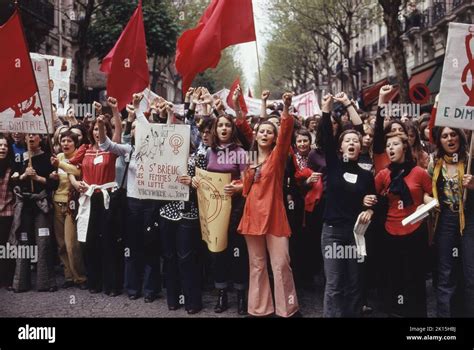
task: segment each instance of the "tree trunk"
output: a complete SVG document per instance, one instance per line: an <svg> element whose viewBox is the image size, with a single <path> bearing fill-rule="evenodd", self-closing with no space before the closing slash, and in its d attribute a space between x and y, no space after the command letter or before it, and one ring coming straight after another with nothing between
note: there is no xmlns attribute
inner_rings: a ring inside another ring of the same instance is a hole
<svg viewBox="0 0 474 350"><path fill-rule="evenodd" d="M159 73L157 70L158 60L158 55L154 54L156 55L153 55L152 72L152 79L151 86L151 90L155 92L158 83Z"/></svg>
<svg viewBox="0 0 474 350"><path fill-rule="evenodd" d="M95 0L88 0L85 6L85 16L83 20L79 23L78 36L78 51L76 52L77 64L77 68L76 77L77 81L78 101L85 101L86 97L84 75L85 68L88 61L88 48L87 37L88 31L91 21L92 15L94 11Z"/></svg>
<svg viewBox="0 0 474 350"><path fill-rule="evenodd" d="M396 72L397 80L399 84L400 103L407 103L410 101L409 96L409 80L407 70L405 51L404 45L401 36L402 34L398 20L399 8L401 4L401 0L391 1L393 0L379 0L380 5L382 6L384 11L383 18L387 28L388 37L388 46Z"/></svg>
<svg viewBox="0 0 474 350"><path fill-rule="evenodd" d="M347 59L348 64L347 71L347 77L345 74L345 70L343 66L342 67L342 75L344 75L344 80L346 81L347 91L345 91L349 97L355 98L356 88L354 82L354 80L352 74L352 66L350 56L350 38L346 38L348 39L343 39L344 48L343 49L343 59ZM343 64L343 62L340 63Z"/></svg>

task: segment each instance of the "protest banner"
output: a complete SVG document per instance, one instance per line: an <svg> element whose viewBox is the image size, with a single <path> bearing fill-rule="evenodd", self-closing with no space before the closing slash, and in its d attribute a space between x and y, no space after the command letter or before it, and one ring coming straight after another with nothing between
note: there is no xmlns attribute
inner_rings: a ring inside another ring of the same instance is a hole
<svg viewBox="0 0 474 350"><path fill-rule="evenodd" d="M314 91L310 91L293 97L292 104L295 108L297 112L297 114L306 118L315 114L321 114L321 112L317 98L317 97ZM261 99L252 98L244 95L246 105L248 110L247 115L254 115L259 116L261 109ZM235 113L227 104L226 99L230 92L231 91L225 88L213 94L218 97L223 101L226 108L227 113L234 115ZM283 104L283 100L269 100L266 104Z"/></svg>
<svg viewBox="0 0 474 350"><path fill-rule="evenodd" d="M228 229L231 211L231 205L232 201L230 196L224 194L224 186L231 182L231 174L215 173L196 168L196 174L199 184L197 192L198 197L199 215L201 228L202 240L206 242L209 250L212 252L220 252L226 249L228 241L227 242Z"/></svg>
<svg viewBox="0 0 474 350"><path fill-rule="evenodd" d="M24 133L45 134L54 132L52 119L50 87L49 83L48 62L42 58L32 59L33 68L39 91L35 91L34 95L26 100L7 109L0 113L0 132L15 132ZM45 119L47 124L45 126Z"/></svg>
<svg viewBox="0 0 474 350"><path fill-rule="evenodd" d="M43 55L36 53L30 53L31 59L47 59L48 65L52 103L56 105L58 115L63 116L65 115L69 106L70 79L72 67L72 63L71 59L48 55Z"/></svg>
<svg viewBox="0 0 474 350"><path fill-rule="evenodd" d="M189 187L178 182L178 176L187 174L187 162L189 154L190 142L190 127L186 125L149 124L145 122L138 122L136 132L137 185L140 199L171 200L180 200L187 201L189 198Z"/></svg>
<svg viewBox="0 0 474 350"><path fill-rule="evenodd" d="M307 92L293 97L292 104L295 107L297 114L306 118L321 113L316 93L312 90ZM248 111L247 115L251 116L252 115L259 116L261 109L261 99L244 96L245 101ZM147 88L143 91L144 97L141 102L139 108L142 112L146 112L149 110L150 106L155 99L159 96ZM212 94L215 98L219 98L223 103L228 114L235 116L234 110L227 105L227 98L231 90L224 88ZM185 112L184 108L184 104L174 104L174 111L183 116ZM196 114L199 115L204 114L202 105L198 104L196 107ZM283 100L269 100L266 104L283 104ZM267 113L271 112L268 108Z"/></svg>
<svg viewBox="0 0 474 350"><path fill-rule="evenodd" d="M435 125L474 130L474 59L472 51L474 29L474 25L457 23L449 23L449 27L445 59L444 63Z"/></svg>

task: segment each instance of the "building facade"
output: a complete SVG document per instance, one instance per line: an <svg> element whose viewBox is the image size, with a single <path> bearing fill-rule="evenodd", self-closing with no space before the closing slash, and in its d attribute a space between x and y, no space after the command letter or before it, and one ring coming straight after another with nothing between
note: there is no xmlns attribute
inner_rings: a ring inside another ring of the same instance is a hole
<svg viewBox="0 0 474 350"><path fill-rule="evenodd" d="M403 33L402 38L404 45L407 69L407 73L410 78L410 87L420 83L425 84L429 89L431 95L427 106L432 104L439 89L446 46L449 22L474 23L474 0L421 0L409 2L406 8L402 10L399 18ZM388 83L397 85L395 70L388 47L386 27L382 19L382 10L374 0L374 17L369 20L361 19L359 36L351 44L349 59L352 67L352 75L345 74L346 79L353 79L361 101L368 109L375 104L380 87ZM334 82L333 90L340 91L341 83L340 78Z"/></svg>

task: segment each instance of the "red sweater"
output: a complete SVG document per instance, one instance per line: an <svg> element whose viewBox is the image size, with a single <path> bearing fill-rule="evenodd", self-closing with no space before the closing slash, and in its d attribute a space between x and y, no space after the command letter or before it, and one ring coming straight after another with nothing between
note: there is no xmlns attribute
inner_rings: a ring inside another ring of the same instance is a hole
<svg viewBox="0 0 474 350"><path fill-rule="evenodd" d="M406 208L402 207L398 208L402 204L400 196L389 193L388 196L389 207L385 224L385 229L391 234L397 236L407 235L415 231L421 225L422 221L421 221L413 225L402 226L402 220L416 211L417 207L423 203L423 199L424 193L432 194L432 182L430 177L426 171L417 165L404 179L410 191L414 203ZM390 176L390 170L387 167L378 173L375 179L376 192L380 194L384 193L389 186L391 181Z"/></svg>
<svg viewBox="0 0 474 350"><path fill-rule="evenodd" d="M115 181L115 165L117 157L114 153L93 149L92 145L82 145L78 150L75 156L70 161L70 163L76 165L80 163L82 171L83 179L88 185L103 185Z"/></svg>

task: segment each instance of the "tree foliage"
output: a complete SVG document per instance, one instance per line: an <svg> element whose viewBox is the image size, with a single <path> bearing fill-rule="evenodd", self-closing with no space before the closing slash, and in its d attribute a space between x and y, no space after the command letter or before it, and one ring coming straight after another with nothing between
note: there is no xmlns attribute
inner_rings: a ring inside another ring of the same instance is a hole
<svg viewBox="0 0 474 350"><path fill-rule="evenodd" d="M179 29L176 18L169 1L163 0L148 0L143 3L143 14L148 57L151 61L152 89L156 90L161 74L172 61ZM103 0L102 5L96 12L88 34L88 41L91 47L92 56L102 59L106 55L115 44L120 35L133 13L139 1L119 0Z"/></svg>
<svg viewBox="0 0 474 350"><path fill-rule="evenodd" d="M94 56L102 59L110 50L115 44L136 8L138 1L122 0L104 0L101 8L97 11L91 26L89 34L89 40ZM166 57L174 53L178 30L178 26L172 14L168 1L158 0L146 1L143 4L143 14L148 54L149 57L157 56Z"/></svg>
<svg viewBox="0 0 474 350"><path fill-rule="evenodd" d="M323 86L330 85L333 76L345 81L345 88L350 95L355 92L354 80L348 78L356 73L348 59L349 66L347 72L343 73L340 68L336 72L335 65L341 66L341 58L349 58L349 52L352 43L358 36L360 32L360 23L363 18L369 19L372 15L365 5L368 0L271 0L272 5L271 10L275 17L274 23L278 24L275 34L269 44L266 59L271 62L264 65L280 67L276 62L283 60L287 61L287 65L283 69L282 82L286 88L291 86L305 90L312 88L317 88L324 82ZM279 74L278 69L271 72L266 71L270 68L266 67L265 72L266 77ZM335 55L337 51L342 53L343 57L339 54ZM277 41L286 44L276 44ZM278 54L282 57L274 57ZM275 49L279 45L280 49Z"/></svg>

